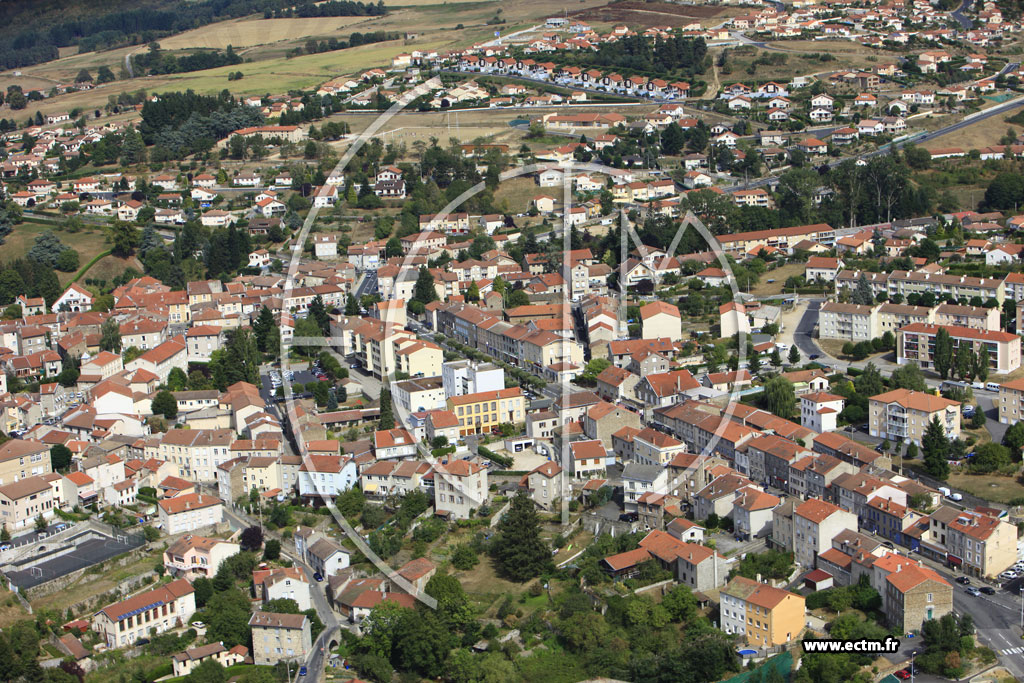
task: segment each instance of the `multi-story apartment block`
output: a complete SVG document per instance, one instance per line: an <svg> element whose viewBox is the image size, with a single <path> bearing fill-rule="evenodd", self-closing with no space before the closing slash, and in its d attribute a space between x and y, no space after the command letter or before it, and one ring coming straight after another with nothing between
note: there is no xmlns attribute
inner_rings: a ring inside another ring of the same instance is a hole
<svg viewBox="0 0 1024 683"><path fill-rule="evenodd" d="M979 577L993 577L1011 566L1017 559L1017 530L1015 526L994 516L977 511L963 510L948 524L945 547L951 562L955 563L955 558L960 560L962 570L967 574Z"/></svg>
<svg viewBox="0 0 1024 683"><path fill-rule="evenodd" d="M869 341L875 337L878 329L878 307L870 305L843 303L829 301L824 303L819 310L819 337L823 339L834 339L853 342Z"/></svg>
<svg viewBox="0 0 1024 683"><path fill-rule="evenodd" d="M1001 384L999 390L998 403L999 421L1004 424L1013 424L1024 418L1024 406L1022 402L1024 398L1024 379L1017 379Z"/></svg>
<svg viewBox="0 0 1024 683"><path fill-rule="evenodd" d="M491 432L503 423L522 423L525 419L525 400L520 387L514 387L495 391L488 391L448 397L447 407L459 418L461 436Z"/></svg>
<svg viewBox="0 0 1024 683"><path fill-rule="evenodd" d="M856 515L828 502L816 499L808 499L793 509L793 536L795 559L800 566L808 569L816 567L817 556L831 547L832 539L842 530L858 528Z"/></svg>
<svg viewBox="0 0 1024 683"><path fill-rule="evenodd" d="M783 645L797 639L804 629L805 600L803 596L744 577L736 576L720 592L721 629L727 633L741 637L746 644L755 648Z"/></svg>
<svg viewBox="0 0 1024 683"><path fill-rule="evenodd" d="M902 328L897 333L897 362L902 365L911 362L917 363L921 368L934 368L935 340L940 329L945 329L951 337L954 355L961 346L967 345L977 354L987 357L990 372L997 374L1006 374L1019 369L1021 364L1021 340L1019 336L1011 333L964 327L941 326L916 323Z"/></svg>
<svg viewBox="0 0 1024 683"><path fill-rule="evenodd" d="M160 436L159 446L154 456L162 460L176 464L184 477L194 482L213 482L217 480L216 467L232 458L231 446L235 438L234 432L229 429L173 429Z"/></svg>
<svg viewBox="0 0 1024 683"><path fill-rule="evenodd" d="M29 477L52 473L49 445L33 439L11 439L0 445L0 485L10 484Z"/></svg>
<svg viewBox="0 0 1024 683"><path fill-rule="evenodd" d="M956 438L960 436L961 418L960 403L931 394L903 389L898 389L869 398L869 431L872 436L902 442L921 444L921 440L932 418L938 418L944 429L947 437Z"/></svg>
<svg viewBox="0 0 1024 683"><path fill-rule="evenodd" d="M304 661L307 655L312 649L311 626L308 617L303 614L284 614L258 611L254 612L249 621L253 643L253 660L256 665L274 665L281 661Z"/></svg>
<svg viewBox="0 0 1024 683"><path fill-rule="evenodd" d="M32 476L0 486L0 522L9 532L31 526L38 516L48 521L54 517L58 503L54 496L54 489L44 476Z"/></svg>
<svg viewBox="0 0 1024 683"><path fill-rule="evenodd" d="M456 519L469 519L471 511L479 509L487 500L488 486L487 470L479 465L463 460L457 460L435 468L434 474L435 478L435 509L438 513L446 512Z"/></svg>
<svg viewBox="0 0 1024 683"><path fill-rule="evenodd" d="M218 498L196 493L190 493L163 499L158 502L159 519L164 533L171 535L204 529L221 523L223 519L223 502Z"/></svg>

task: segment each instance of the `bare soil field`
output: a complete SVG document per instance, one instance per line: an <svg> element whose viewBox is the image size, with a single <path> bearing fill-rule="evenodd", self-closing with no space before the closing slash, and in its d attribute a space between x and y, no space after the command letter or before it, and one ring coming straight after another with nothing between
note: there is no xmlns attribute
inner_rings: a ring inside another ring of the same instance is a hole
<svg viewBox="0 0 1024 683"><path fill-rule="evenodd" d="M664 25L676 27L691 24L695 19L704 20L718 17L724 12L722 7L679 5L667 3L652 2L648 3L628 1L573 12L569 15L582 21L617 23L645 27Z"/></svg>

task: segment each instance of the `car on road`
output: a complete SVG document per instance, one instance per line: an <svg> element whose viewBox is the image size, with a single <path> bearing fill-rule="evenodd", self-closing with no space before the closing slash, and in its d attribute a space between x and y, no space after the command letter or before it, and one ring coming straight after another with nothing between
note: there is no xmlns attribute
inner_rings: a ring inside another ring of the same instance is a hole
<svg viewBox="0 0 1024 683"><path fill-rule="evenodd" d="M994 595L996 592L994 588L990 586L983 586L979 588L980 592L989 595Z"/></svg>
<svg viewBox="0 0 1024 683"><path fill-rule="evenodd" d="M13 547L12 544L8 543L3 543L5 544L0 544L0 551L3 551L11 549Z"/></svg>
<svg viewBox="0 0 1024 683"><path fill-rule="evenodd" d="M962 585L970 585L971 583L970 578L966 576L960 576L955 579L956 582Z"/></svg>
<svg viewBox="0 0 1024 683"><path fill-rule="evenodd" d="M301 666L299 670L299 677L303 677L307 675L307 667L305 666Z"/></svg>
<svg viewBox="0 0 1024 683"><path fill-rule="evenodd" d="M205 626L204 622L200 621L194 621L190 623L193 627L200 628L204 628Z"/></svg>
<svg viewBox="0 0 1024 683"><path fill-rule="evenodd" d="M809 359L811 360L815 360L819 358L820 358L820 354L810 354Z"/></svg>
<svg viewBox="0 0 1024 683"><path fill-rule="evenodd" d="M325 579L324 578L319 572L315 572L317 573L314 573L314 578L317 582L321 582Z"/></svg>
<svg viewBox="0 0 1024 683"><path fill-rule="evenodd" d="M880 544L884 547L891 550L894 550L895 548L894 544L890 541L884 541Z"/></svg>
<svg viewBox="0 0 1024 683"><path fill-rule="evenodd" d="M980 590L975 587L971 586L965 589L966 593L976 597L981 595Z"/></svg>

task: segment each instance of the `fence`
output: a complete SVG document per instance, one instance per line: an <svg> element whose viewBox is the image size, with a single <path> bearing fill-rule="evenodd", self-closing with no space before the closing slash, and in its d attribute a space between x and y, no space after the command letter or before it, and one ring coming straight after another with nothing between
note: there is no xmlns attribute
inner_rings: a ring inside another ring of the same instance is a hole
<svg viewBox="0 0 1024 683"><path fill-rule="evenodd" d="M793 661L793 656L789 651L785 651L768 660L755 670L743 672L723 682L724 683L747 683L756 675L756 681L764 680L764 676L771 666L781 675L783 680L790 680L790 673L792 669Z"/></svg>

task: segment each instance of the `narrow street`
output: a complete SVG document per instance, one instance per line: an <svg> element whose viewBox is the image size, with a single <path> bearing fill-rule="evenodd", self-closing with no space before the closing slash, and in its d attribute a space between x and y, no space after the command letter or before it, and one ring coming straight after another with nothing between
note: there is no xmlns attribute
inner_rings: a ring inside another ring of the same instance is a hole
<svg viewBox="0 0 1024 683"><path fill-rule="evenodd" d="M304 663L308 674L300 679L297 667L294 678L295 681L303 680L312 683L322 680L324 667L330 652L330 644L337 641L336 633L340 627L340 621L326 598L326 582L317 582L313 577L314 571L297 556L290 541L282 541L282 555L293 562L294 566L302 568L310 585L310 591L313 604L325 627L313 644L312 650ZM234 529L242 529L259 524L259 520L253 519L228 505L224 509L224 515Z"/></svg>

